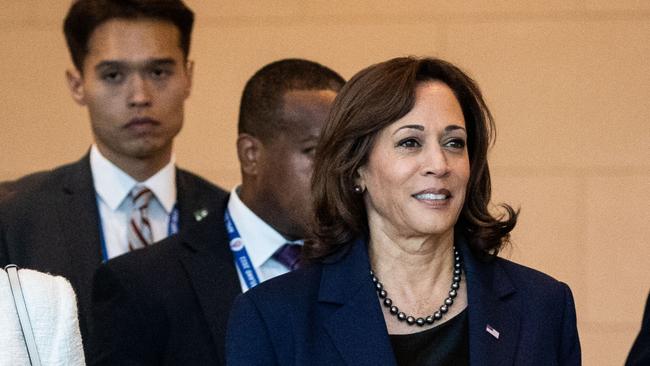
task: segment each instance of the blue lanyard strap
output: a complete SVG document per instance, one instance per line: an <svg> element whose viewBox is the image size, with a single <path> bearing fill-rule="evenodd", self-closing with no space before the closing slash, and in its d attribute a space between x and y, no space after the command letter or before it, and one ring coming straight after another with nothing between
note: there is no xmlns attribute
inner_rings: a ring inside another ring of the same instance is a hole
<svg viewBox="0 0 650 366"><path fill-rule="evenodd" d="M175 204L169 217L168 228L168 236L171 236L179 232L179 211L177 205L178 204Z"/></svg>
<svg viewBox="0 0 650 366"><path fill-rule="evenodd" d="M226 209L224 216L225 224L229 239L230 248L234 258L236 265L244 280L248 289L251 289L260 283L258 276L253 266L244 244L236 227L231 217L228 209Z"/></svg>

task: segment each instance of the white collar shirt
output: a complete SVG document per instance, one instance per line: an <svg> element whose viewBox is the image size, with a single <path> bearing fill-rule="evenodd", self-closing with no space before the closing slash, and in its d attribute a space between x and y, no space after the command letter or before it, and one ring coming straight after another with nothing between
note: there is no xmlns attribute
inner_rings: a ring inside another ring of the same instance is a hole
<svg viewBox="0 0 650 366"><path fill-rule="evenodd" d="M176 202L176 179L175 160L173 156L168 164L144 182L138 182L103 156L97 147L93 145L90 152L90 163L101 223L105 255L109 259L128 252L127 230L133 204L128 195L136 184L143 185L150 189L153 194L148 207L148 216L151 226L154 243L167 237L169 233L170 216L175 208Z"/></svg>
<svg viewBox="0 0 650 366"><path fill-rule="evenodd" d="M261 282L291 271L286 266L273 258L273 254L285 244L290 243L302 245L304 241L290 241L285 238L271 226L259 217L242 202L238 195L236 186L231 192L228 204L228 209L233 222L246 249L247 253L260 281ZM238 274L242 291L246 292L248 288L238 267Z"/></svg>

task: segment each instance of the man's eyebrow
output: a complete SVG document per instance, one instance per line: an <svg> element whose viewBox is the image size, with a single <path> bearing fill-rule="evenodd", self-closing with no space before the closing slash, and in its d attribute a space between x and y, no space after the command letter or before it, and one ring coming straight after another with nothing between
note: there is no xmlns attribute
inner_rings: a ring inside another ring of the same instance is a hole
<svg viewBox="0 0 650 366"><path fill-rule="evenodd" d="M159 59L153 59L149 60L144 64L155 65L174 65L176 64L176 60L172 58L161 58Z"/></svg>
<svg viewBox="0 0 650 366"><path fill-rule="evenodd" d="M155 66L174 65L176 64L176 60L172 58L158 58L154 59L149 59L142 62L130 62L118 60L108 60L102 61L95 66L95 70L113 67L117 68L126 67L137 66L135 67L144 66Z"/></svg>
<svg viewBox="0 0 650 366"><path fill-rule="evenodd" d="M115 67L117 68L126 66L127 62L117 61L103 61L99 63L94 67L95 70L99 70L107 68Z"/></svg>

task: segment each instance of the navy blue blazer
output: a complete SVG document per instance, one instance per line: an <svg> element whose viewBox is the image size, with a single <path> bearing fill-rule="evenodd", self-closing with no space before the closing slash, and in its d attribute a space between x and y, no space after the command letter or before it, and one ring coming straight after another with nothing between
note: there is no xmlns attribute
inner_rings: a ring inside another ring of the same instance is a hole
<svg viewBox="0 0 650 366"><path fill-rule="evenodd" d="M351 246L350 250L325 263L312 265L263 283L237 298L229 320L226 343L227 364L231 366L249 365L396 365L389 337L378 299L369 274L370 268L366 245L360 241ZM567 285L539 272L500 258L487 263L475 259L462 239L459 245L463 256L467 283L470 365L544 365L580 365L581 357L573 296ZM489 326L498 332L498 337L485 330Z"/></svg>

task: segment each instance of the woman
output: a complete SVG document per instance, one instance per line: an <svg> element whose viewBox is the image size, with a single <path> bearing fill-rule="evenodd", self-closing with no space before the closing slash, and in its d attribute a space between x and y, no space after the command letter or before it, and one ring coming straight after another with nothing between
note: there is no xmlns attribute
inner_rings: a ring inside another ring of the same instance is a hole
<svg viewBox="0 0 650 366"><path fill-rule="evenodd" d="M492 118L475 83L457 67L437 59L396 58L370 67L353 76L337 97L316 153L313 181L315 200L315 239L303 248L312 265L259 286L238 299L231 315L226 346L228 365L580 365L580 352L573 299L568 286L545 275L495 256L516 224L517 213L505 204L501 217L494 217L488 209L491 187L486 154L494 133Z"/></svg>
<svg viewBox="0 0 650 366"><path fill-rule="evenodd" d="M64 278L28 269L17 269L13 264L4 268L0 267L0 366L33 365L55 365L78 366L86 365L78 322L76 296L68 280ZM32 349L28 344L33 345Z"/></svg>

